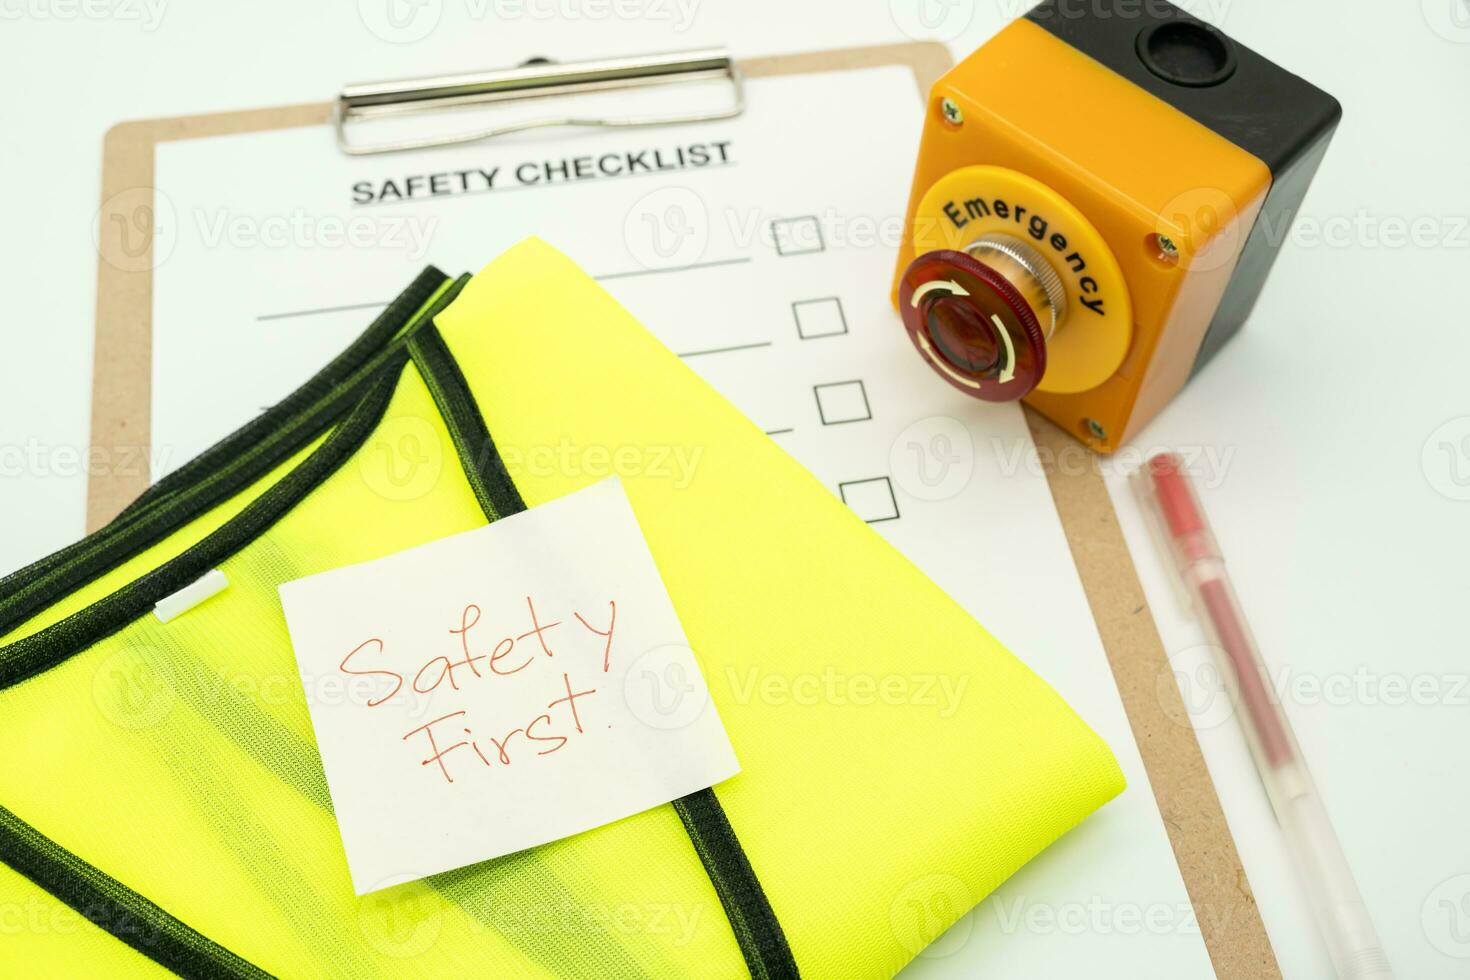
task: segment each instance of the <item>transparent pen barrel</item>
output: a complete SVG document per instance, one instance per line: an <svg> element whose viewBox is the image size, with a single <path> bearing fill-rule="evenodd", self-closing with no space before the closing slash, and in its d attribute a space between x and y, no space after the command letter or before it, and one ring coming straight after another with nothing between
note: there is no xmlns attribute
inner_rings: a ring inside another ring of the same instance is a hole
<svg viewBox="0 0 1470 980"><path fill-rule="evenodd" d="M1355 980L1386 980L1393 976L1375 929L1320 796L1310 776L1259 651L1219 558L1205 558L1192 563L1186 573L1226 685L1274 811L1296 863L1313 911L1339 977Z"/></svg>

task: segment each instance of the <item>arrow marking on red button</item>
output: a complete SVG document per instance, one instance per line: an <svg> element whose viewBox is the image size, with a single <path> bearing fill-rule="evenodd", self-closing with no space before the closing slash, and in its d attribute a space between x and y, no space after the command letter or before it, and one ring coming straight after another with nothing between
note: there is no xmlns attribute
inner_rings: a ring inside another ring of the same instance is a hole
<svg viewBox="0 0 1470 980"><path fill-rule="evenodd" d="M932 280L922 284L915 289L911 298L911 306L917 307L923 296L932 291L939 290L947 291L960 296L971 295L960 284L952 280Z"/></svg>
<svg viewBox="0 0 1470 980"><path fill-rule="evenodd" d="M1014 379L1015 355L1013 343L1008 331L1003 322L996 314L991 314L992 321L1001 334L1006 350L1006 366L998 375L999 382L1003 384Z"/></svg>

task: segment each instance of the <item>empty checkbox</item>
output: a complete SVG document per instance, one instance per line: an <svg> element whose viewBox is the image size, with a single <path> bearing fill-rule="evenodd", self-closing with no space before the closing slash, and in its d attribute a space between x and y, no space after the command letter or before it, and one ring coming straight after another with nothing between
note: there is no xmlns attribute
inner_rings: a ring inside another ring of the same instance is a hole
<svg viewBox="0 0 1470 980"><path fill-rule="evenodd" d="M798 334L801 339L809 339L846 334L848 330L841 302L837 296L798 301L791 303Z"/></svg>
<svg viewBox="0 0 1470 980"><path fill-rule="evenodd" d="M865 522L873 523L896 519L900 516L889 478L884 476L875 478L839 483L839 492L843 501Z"/></svg>
<svg viewBox="0 0 1470 980"><path fill-rule="evenodd" d="M870 420L872 417L863 382L859 379L813 386L821 420L824 425L832 425Z"/></svg>
<svg viewBox="0 0 1470 980"><path fill-rule="evenodd" d="M776 219L771 222L772 237L778 254L784 256L815 253L823 251L825 247L818 219L814 215L793 218Z"/></svg>

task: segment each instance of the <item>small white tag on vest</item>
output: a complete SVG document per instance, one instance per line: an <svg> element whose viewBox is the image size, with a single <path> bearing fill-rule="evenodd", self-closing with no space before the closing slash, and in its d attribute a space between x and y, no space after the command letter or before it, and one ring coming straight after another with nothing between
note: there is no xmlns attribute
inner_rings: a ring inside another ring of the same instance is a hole
<svg viewBox="0 0 1470 980"><path fill-rule="evenodd" d="M161 622L166 623L187 612L228 587L227 577L218 569L213 569L194 582L158 601L154 607L154 614Z"/></svg>

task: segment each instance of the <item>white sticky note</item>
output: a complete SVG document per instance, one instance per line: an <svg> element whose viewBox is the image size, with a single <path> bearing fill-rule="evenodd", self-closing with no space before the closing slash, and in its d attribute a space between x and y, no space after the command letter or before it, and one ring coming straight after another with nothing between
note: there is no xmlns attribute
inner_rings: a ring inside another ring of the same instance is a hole
<svg viewBox="0 0 1470 980"><path fill-rule="evenodd" d="M739 772L739 765L620 482L614 477L550 503L479 528L383 558L282 584L280 592L355 890L359 895L587 831L718 783Z"/></svg>

